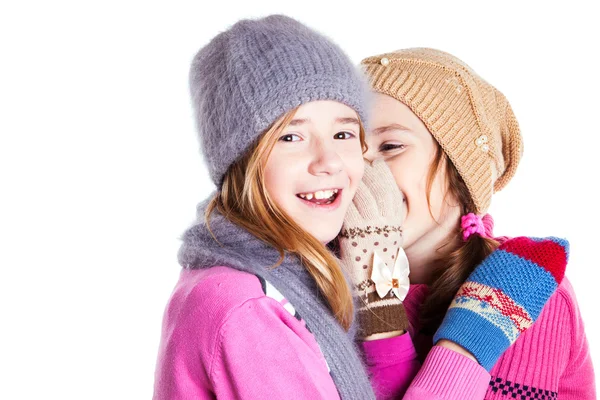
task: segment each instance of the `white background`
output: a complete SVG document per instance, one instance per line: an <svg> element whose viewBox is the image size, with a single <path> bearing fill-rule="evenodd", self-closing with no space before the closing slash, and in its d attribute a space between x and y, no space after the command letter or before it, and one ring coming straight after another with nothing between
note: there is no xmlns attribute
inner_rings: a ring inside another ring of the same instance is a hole
<svg viewBox="0 0 600 400"><path fill-rule="evenodd" d="M162 314L179 272L176 257L181 232L194 220L195 205L213 190L198 150L187 89L188 64L197 50L238 19L280 12L297 18L336 40L357 64L363 57L400 48L422 46L437 47L459 56L507 95L519 119L525 142L525 154L515 180L495 198L492 208L498 235L559 235L571 240L571 260L567 272L576 290L595 362L600 363L600 324L596 321L599 217L597 207L600 86L598 67L599 12L587 2L569 1L560 6L542 2L458 2L394 1L387 4L375 1L337 2L323 1L180 2L128 1L82 2L2 2L0 12L0 399L150 399Z"/></svg>

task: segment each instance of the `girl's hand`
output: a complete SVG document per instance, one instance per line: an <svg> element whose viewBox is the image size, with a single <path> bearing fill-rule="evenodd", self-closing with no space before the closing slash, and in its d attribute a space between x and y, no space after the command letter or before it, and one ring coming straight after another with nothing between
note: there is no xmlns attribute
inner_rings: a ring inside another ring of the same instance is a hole
<svg viewBox="0 0 600 400"><path fill-rule="evenodd" d="M401 247L403 242L401 229L404 213L403 195L398 188L391 172L383 160L371 164L366 162L364 176L346 216L339 240L342 266L351 277L354 295L358 298L359 333L365 340L398 335L407 330L408 322L402 301L408 291L408 262ZM372 272L376 267L375 276Z"/></svg>
<svg viewBox="0 0 600 400"><path fill-rule="evenodd" d="M444 340L453 342L472 354L482 366L489 371L508 347L526 330L532 326L550 297L555 293L564 276L568 258L569 244L566 240L554 237L540 238L518 237L505 242L479 265L460 288L434 337L434 343L440 343Z"/></svg>

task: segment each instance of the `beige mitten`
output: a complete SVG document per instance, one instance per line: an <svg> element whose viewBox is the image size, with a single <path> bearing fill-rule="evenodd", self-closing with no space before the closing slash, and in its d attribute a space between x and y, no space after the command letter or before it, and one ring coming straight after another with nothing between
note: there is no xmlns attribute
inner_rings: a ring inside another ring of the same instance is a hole
<svg viewBox="0 0 600 400"><path fill-rule="evenodd" d="M351 277L353 285L353 294L359 297L358 305L359 335L366 337L373 334L408 329L408 321L402 301L409 289L408 272L408 262L402 248L403 241L401 229L404 213L403 195L397 185L391 172L382 159L372 164L365 162L365 174L346 216L339 238L340 253L343 267Z"/></svg>

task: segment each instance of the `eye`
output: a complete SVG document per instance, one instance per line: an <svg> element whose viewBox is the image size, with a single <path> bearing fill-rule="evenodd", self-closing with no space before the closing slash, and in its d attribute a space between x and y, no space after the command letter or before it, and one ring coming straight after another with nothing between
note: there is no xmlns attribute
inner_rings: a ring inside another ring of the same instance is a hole
<svg viewBox="0 0 600 400"><path fill-rule="evenodd" d="M288 142L294 142L302 140L300 136L296 134L288 134L281 136L279 139L279 141Z"/></svg>
<svg viewBox="0 0 600 400"><path fill-rule="evenodd" d="M342 131L344 132L339 132L334 135L334 138L340 140L345 140L353 138L355 135L349 132L348 132Z"/></svg>
<svg viewBox="0 0 600 400"><path fill-rule="evenodd" d="M406 147L404 144L398 143L384 143L380 145L379 150L381 152L386 152L396 150L402 150Z"/></svg>

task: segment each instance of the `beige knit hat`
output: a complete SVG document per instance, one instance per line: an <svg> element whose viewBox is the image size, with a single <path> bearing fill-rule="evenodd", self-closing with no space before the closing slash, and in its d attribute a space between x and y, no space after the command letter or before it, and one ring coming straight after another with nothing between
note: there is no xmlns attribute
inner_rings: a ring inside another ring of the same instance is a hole
<svg viewBox="0 0 600 400"><path fill-rule="evenodd" d="M518 123L508 102L504 95L476 74L469 66L450 54L435 49L417 48L396 51L363 59L362 65L375 91L393 97L406 105L420 118L448 156L465 182L471 195L477 214L484 214L490 206L492 194L502 189L514 175L522 154L523 146Z"/></svg>

